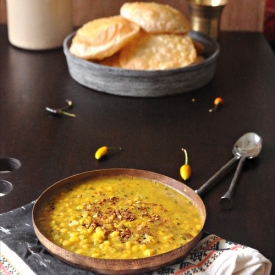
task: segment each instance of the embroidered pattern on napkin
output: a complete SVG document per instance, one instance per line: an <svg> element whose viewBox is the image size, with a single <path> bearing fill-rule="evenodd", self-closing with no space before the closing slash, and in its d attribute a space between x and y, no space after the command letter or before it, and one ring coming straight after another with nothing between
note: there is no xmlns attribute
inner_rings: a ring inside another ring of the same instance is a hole
<svg viewBox="0 0 275 275"><path fill-rule="evenodd" d="M35 275L33 272L18 255L11 250L1 241L0 242L0 275L23 275L21 274Z"/></svg>
<svg viewBox="0 0 275 275"><path fill-rule="evenodd" d="M194 274L199 275L221 275L225 274L254 275L268 275L271 271L271 262L264 257L256 250L246 246L238 244L234 242L226 240L212 234L200 241L194 249L190 251L189 255L185 258L173 265L166 267L154 272L153 275L190 275Z"/></svg>

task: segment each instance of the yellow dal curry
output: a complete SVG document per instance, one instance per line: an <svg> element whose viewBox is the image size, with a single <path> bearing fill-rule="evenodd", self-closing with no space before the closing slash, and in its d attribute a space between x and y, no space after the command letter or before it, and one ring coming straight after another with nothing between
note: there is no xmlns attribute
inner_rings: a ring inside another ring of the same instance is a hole
<svg viewBox="0 0 275 275"><path fill-rule="evenodd" d="M38 227L45 236L58 246L75 253L96 258L113 259L129 259L142 258L160 254L174 249L192 240L202 229L203 221L196 206L189 200L175 190L160 183L149 180L123 176L125 177L101 178L81 183L71 188L64 189L61 193L46 204L38 221Z"/></svg>

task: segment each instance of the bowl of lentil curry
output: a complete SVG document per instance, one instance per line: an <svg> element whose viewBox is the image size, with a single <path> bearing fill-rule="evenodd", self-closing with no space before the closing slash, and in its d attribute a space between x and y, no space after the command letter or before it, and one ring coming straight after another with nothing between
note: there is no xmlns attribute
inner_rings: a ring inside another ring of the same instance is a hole
<svg viewBox="0 0 275 275"><path fill-rule="evenodd" d="M169 177L152 172L132 169L110 169L89 171L66 178L54 184L44 191L35 203L32 214L34 230L39 240L51 254L63 261L75 267L105 274L136 274L156 270L167 265L188 254L201 237L206 217L206 212L204 204L199 196L190 188L184 184Z"/></svg>

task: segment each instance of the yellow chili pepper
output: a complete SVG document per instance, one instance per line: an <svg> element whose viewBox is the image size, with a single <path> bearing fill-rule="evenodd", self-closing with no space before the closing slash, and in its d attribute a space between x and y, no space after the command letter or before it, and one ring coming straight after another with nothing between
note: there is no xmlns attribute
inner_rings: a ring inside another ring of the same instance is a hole
<svg viewBox="0 0 275 275"><path fill-rule="evenodd" d="M121 150L121 148L119 147L111 147L103 146L99 148L95 153L95 159L99 160L100 159L106 155L107 155L108 151L111 150L116 149Z"/></svg>
<svg viewBox="0 0 275 275"><path fill-rule="evenodd" d="M221 97L217 97L216 99L215 97L214 103L214 107L211 109L209 109L209 113L210 112L216 111L216 110L219 106L223 104L223 99Z"/></svg>
<svg viewBox="0 0 275 275"><path fill-rule="evenodd" d="M188 166L188 155L186 149L183 149L182 147L182 151L184 151L185 157L185 164L180 167L180 173L181 177L185 180L189 179L191 175L191 168L189 164Z"/></svg>

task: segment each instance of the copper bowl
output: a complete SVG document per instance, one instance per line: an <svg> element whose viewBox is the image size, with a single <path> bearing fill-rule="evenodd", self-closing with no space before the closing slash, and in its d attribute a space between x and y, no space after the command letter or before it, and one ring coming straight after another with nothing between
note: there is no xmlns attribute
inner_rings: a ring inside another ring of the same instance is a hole
<svg viewBox="0 0 275 275"><path fill-rule="evenodd" d="M124 176L133 176L159 182L176 190L193 202L195 206L199 209L204 225L206 218L206 210L203 202L199 196L189 187L182 183L166 176L152 172L140 170L128 169L117 169L97 170L86 172L69 177L57 182L43 192L34 205L32 216L34 229L35 233L40 241L46 248L49 252L62 261L67 263L75 267L104 274L140 274L140 273L153 271L168 265L180 258L186 256L189 252L197 243L200 239L203 232L203 228L189 243L165 253L149 257L137 259L102 259L79 255L66 250L54 244L42 234L37 224L37 221L43 206L48 200L66 186L72 186L84 181L101 177Z"/></svg>

